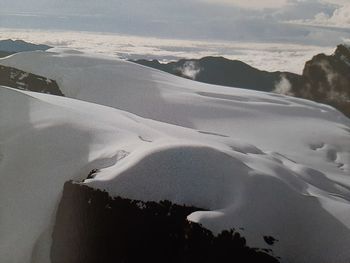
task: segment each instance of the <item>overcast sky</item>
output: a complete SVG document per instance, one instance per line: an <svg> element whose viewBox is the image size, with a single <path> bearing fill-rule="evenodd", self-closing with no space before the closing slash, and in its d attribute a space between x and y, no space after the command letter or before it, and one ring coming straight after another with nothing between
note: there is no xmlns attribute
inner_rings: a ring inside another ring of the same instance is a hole
<svg viewBox="0 0 350 263"><path fill-rule="evenodd" d="M350 0L344 0L188 0L32 0L0 0L0 26L5 27L78 30L101 32L110 32L144 36L167 37L186 39L205 39L247 41L293 43L330 46L350 40Z"/></svg>

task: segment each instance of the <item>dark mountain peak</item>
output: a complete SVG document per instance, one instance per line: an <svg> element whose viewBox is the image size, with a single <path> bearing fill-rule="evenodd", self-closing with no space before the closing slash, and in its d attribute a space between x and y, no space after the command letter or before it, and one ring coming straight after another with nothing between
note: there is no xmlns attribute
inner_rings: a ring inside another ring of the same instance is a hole
<svg viewBox="0 0 350 263"><path fill-rule="evenodd" d="M40 50L44 51L52 47L46 45L29 43L22 40L18 40L6 39L4 40L0 40L0 51L6 52L13 53L28 51L33 51Z"/></svg>
<svg viewBox="0 0 350 263"><path fill-rule="evenodd" d="M350 47L345 45L338 45L333 55L319 54L315 56L310 60L306 62L301 78L293 81L289 80L291 83L291 89L288 94L331 105L344 113L345 115L350 116Z"/></svg>
<svg viewBox="0 0 350 263"><path fill-rule="evenodd" d="M200 64L224 65L239 66L245 67L257 70L258 69L256 69L244 62L239 60L233 60L226 58L222 56L208 56L198 59L182 59L177 62L178 63L192 62Z"/></svg>
<svg viewBox="0 0 350 263"><path fill-rule="evenodd" d="M26 42L22 40L4 39L6 40L1 40L1 43L8 44L25 44Z"/></svg>
<svg viewBox="0 0 350 263"><path fill-rule="evenodd" d="M341 44L342 45L338 45L336 50L334 54L334 56L340 59L345 59L350 60L350 47L349 45Z"/></svg>
<svg viewBox="0 0 350 263"><path fill-rule="evenodd" d="M222 56L208 56L204 57L196 60L201 61L211 61L226 62L232 62L232 60L230 60Z"/></svg>
<svg viewBox="0 0 350 263"><path fill-rule="evenodd" d="M303 72L303 75L306 76L317 73L319 79L326 78L332 73L337 73L333 75L349 75L350 71L350 47L346 45L342 44L338 45L335 51L332 55L327 55L323 53L319 54L315 56L310 60L306 62ZM317 76L315 74L314 78Z"/></svg>

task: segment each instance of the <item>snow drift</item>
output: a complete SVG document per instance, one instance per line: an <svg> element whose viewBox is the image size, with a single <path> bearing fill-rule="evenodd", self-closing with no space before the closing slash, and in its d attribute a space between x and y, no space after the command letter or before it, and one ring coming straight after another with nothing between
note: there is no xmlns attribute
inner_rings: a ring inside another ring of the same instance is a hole
<svg viewBox="0 0 350 263"><path fill-rule="evenodd" d="M1 60L0 64L17 68L56 80L63 93L72 99L0 88L0 211L0 257L5 262L48 262L52 222L64 182L70 179L83 180L93 168L100 170L94 177L85 181L88 186L109 191L110 195L146 201L168 200L178 204L186 204L208 209L192 213L187 219L199 223L216 234L224 230L243 228L242 234L250 246L267 247L262 236L272 236L279 240L273 247L274 253L284 262L347 262L350 258L348 246L350 242L350 120L331 107L304 100L273 94L222 87L198 83L124 61L63 50L52 49L48 52L20 53Z"/></svg>

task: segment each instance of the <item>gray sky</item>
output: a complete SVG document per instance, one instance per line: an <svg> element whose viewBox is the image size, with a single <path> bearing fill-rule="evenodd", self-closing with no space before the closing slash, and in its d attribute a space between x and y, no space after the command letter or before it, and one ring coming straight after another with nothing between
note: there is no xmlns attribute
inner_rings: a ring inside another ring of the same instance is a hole
<svg viewBox="0 0 350 263"><path fill-rule="evenodd" d="M0 27L12 27L21 28L79 30L101 32L110 32L144 36L167 37L186 39L207 39L259 42L272 42L305 44L329 46L350 40L350 0L344 0L126 0L23 0L19 1L9 0L0 0Z"/></svg>

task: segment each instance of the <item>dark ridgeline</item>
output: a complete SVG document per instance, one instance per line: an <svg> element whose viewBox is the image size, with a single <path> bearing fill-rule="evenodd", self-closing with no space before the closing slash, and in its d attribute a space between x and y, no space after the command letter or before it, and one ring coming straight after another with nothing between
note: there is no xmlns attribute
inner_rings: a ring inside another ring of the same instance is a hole
<svg viewBox="0 0 350 263"><path fill-rule="evenodd" d="M67 182L64 187L63 195L57 211L51 251L51 263L133 263L146 262L163 263L172 262L176 263L193 262L203 263L210 262L248 262L275 263L280 262L270 254L271 250L261 250L247 247L245 239L238 233L234 231L225 231L216 237L209 231L196 224L190 222L185 219L190 213L203 209L187 206L179 206L167 201L157 203L153 202L143 202L120 198L111 198L107 192L96 190L81 184L72 182Z"/></svg>
<svg viewBox="0 0 350 263"><path fill-rule="evenodd" d="M0 85L22 90L31 91L50 94L55 95L64 96L64 95L59 88L56 81L40 76L29 73L11 67L1 66L0 64Z"/></svg>
<svg viewBox="0 0 350 263"><path fill-rule="evenodd" d="M161 63L157 60L134 60L133 62L154 68L179 76L210 84L242 88L263 91L273 91L276 85L280 80L282 75L287 75L293 78L297 76L296 74L285 72L268 72L259 70L243 62L236 60L230 60L223 57L205 57L200 59L183 59L176 62L170 62L166 64ZM187 74L193 72L195 74Z"/></svg>
<svg viewBox="0 0 350 263"><path fill-rule="evenodd" d="M39 44L39 45L26 42L22 40L17 40L7 39L5 40L0 40L0 57L8 56L9 55L20 52L29 51L36 51L40 50L41 51L45 51L52 47L45 45Z"/></svg>

